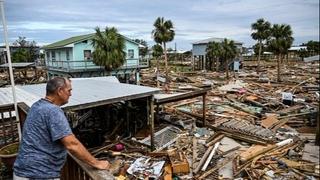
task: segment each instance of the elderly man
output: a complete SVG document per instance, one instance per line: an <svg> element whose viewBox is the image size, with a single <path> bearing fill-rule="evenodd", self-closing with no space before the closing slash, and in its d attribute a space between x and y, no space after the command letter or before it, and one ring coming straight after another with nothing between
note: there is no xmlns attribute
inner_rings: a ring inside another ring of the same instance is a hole
<svg viewBox="0 0 320 180"><path fill-rule="evenodd" d="M35 102L29 111L24 125L22 139L17 159L14 164L14 179L18 180L23 179L59 179L61 170L67 155L67 150L76 157L91 166L98 169L108 169L109 165L108 161L100 161L93 157L73 134L64 113L60 107L68 102L72 89L70 80L62 77L56 77L56 78L49 80L46 87L46 97Z"/></svg>

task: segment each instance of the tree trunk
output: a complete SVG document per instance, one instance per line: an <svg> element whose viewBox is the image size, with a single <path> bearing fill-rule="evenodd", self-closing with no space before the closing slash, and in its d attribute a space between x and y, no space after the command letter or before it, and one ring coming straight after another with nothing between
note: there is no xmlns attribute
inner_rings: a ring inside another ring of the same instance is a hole
<svg viewBox="0 0 320 180"><path fill-rule="evenodd" d="M156 76L157 88L161 87L160 86L159 79L158 81L159 73L159 60L160 59L156 58L156 63L157 61L156 68L157 66Z"/></svg>
<svg viewBox="0 0 320 180"><path fill-rule="evenodd" d="M260 40L259 42L259 47L258 58L257 71L258 73L260 70L260 64L261 52L262 48L261 47L262 42Z"/></svg>
<svg viewBox="0 0 320 180"><path fill-rule="evenodd" d="M229 79L229 65L228 60L229 59L225 58L225 68L226 74L226 78Z"/></svg>
<svg viewBox="0 0 320 180"><path fill-rule="evenodd" d="M167 56L166 43L163 43L164 48L165 62L165 69L166 81L166 85L168 82L168 63Z"/></svg>
<svg viewBox="0 0 320 180"><path fill-rule="evenodd" d="M280 63L282 59L281 56L281 54L278 55L277 66L277 81L280 82L281 82L280 71Z"/></svg>
<svg viewBox="0 0 320 180"><path fill-rule="evenodd" d="M218 73L219 69L219 58L216 58L216 70Z"/></svg>

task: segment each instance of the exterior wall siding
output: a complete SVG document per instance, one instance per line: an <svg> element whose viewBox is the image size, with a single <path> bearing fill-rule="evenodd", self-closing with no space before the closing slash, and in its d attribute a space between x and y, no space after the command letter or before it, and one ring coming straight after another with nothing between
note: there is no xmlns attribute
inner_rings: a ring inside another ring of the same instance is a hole
<svg viewBox="0 0 320 180"><path fill-rule="evenodd" d="M138 66L139 64L139 49L137 44L131 42L126 40L125 43L126 60L126 61L123 66ZM133 50L133 56L134 54L133 58L129 57L129 51L130 49Z"/></svg>
<svg viewBox="0 0 320 180"><path fill-rule="evenodd" d="M205 44L193 44L192 53L194 56L202 55L206 55L206 49L207 45Z"/></svg>
<svg viewBox="0 0 320 180"><path fill-rule="evenodd" d="M75 43L74 45L73 52L74 60L71 65L72 68L75 69L93 68L99 68L99 66L97 66L94 64L92 59L90 60L85 60L84 57L84 50L90 50L92 54L94 50L94 49L92 45L92 41L90 40L88 40L84 42Z"/></svg>
<svg viewBox="0 0 320 180"><path fill-rule="evenodd" d="M84 50L90 50L92 54L94 50L92 45L92 41L90 40L75 43L70 47L63 48L57 49L45 49L46 59L46 63L49 68L49 71L55 74L67 73L71 72L74 74L77 72L82 72L80 77L87 76L85 74L88 70L89 76L96 76L92 72L97 71L99 74L104 67L96 66L93 62L92 55L90 60L85 59L84 54ZM124 51L126 52L126 60L121 68L116 72L120 73L122 72L125 73L131 73L135 69L139 67L139 47L137 44L127 40L125 40L125 47ZM70 60L67 60L66 55L66 50L69 50L69 54ZM52 57L51 53L55 52L55 61L52 61ZM49 57L47 57L47 52L49 52ZM130 49L130 54L128 53Z"/></svg>

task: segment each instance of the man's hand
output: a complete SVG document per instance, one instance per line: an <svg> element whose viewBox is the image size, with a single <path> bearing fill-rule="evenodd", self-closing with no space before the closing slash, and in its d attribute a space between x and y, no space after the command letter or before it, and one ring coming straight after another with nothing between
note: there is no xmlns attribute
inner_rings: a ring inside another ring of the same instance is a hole
<svg viewBox="0 0 320 180"><path fill-rule="evenodd" d="M103 170L108 170L110 167L110 163L107 161L103 161L105 160L101 161L97 161L97 162L94 166L95 168Z"/></svg>

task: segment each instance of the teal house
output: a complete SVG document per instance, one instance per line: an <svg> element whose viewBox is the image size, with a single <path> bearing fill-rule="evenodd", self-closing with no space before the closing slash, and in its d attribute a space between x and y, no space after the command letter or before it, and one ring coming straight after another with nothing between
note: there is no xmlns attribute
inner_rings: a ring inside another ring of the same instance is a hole
<svg viewBox="0 0 320 180"><path fill-rule="evenodd" d="M110 72L105 72L104 67L95 65L93 62L92 52L93 54L94 49L92 45L92 40L95 34L95 33L78 36L73 37L56 42L43 47L45 55L45 60L46 66L48 70L48 78L55 76L64 76L76 78L83 77L95 77L109 75ZM142 68L148 67L148 61L139 58L139 44L128 38L123 36L125 40L125 49L122 51L126 52L126 60L122 67L115 69L110 74L118 77L120 81L124 82L128 82L130 78L130 80L139 81L139 70Z"/></svg>

